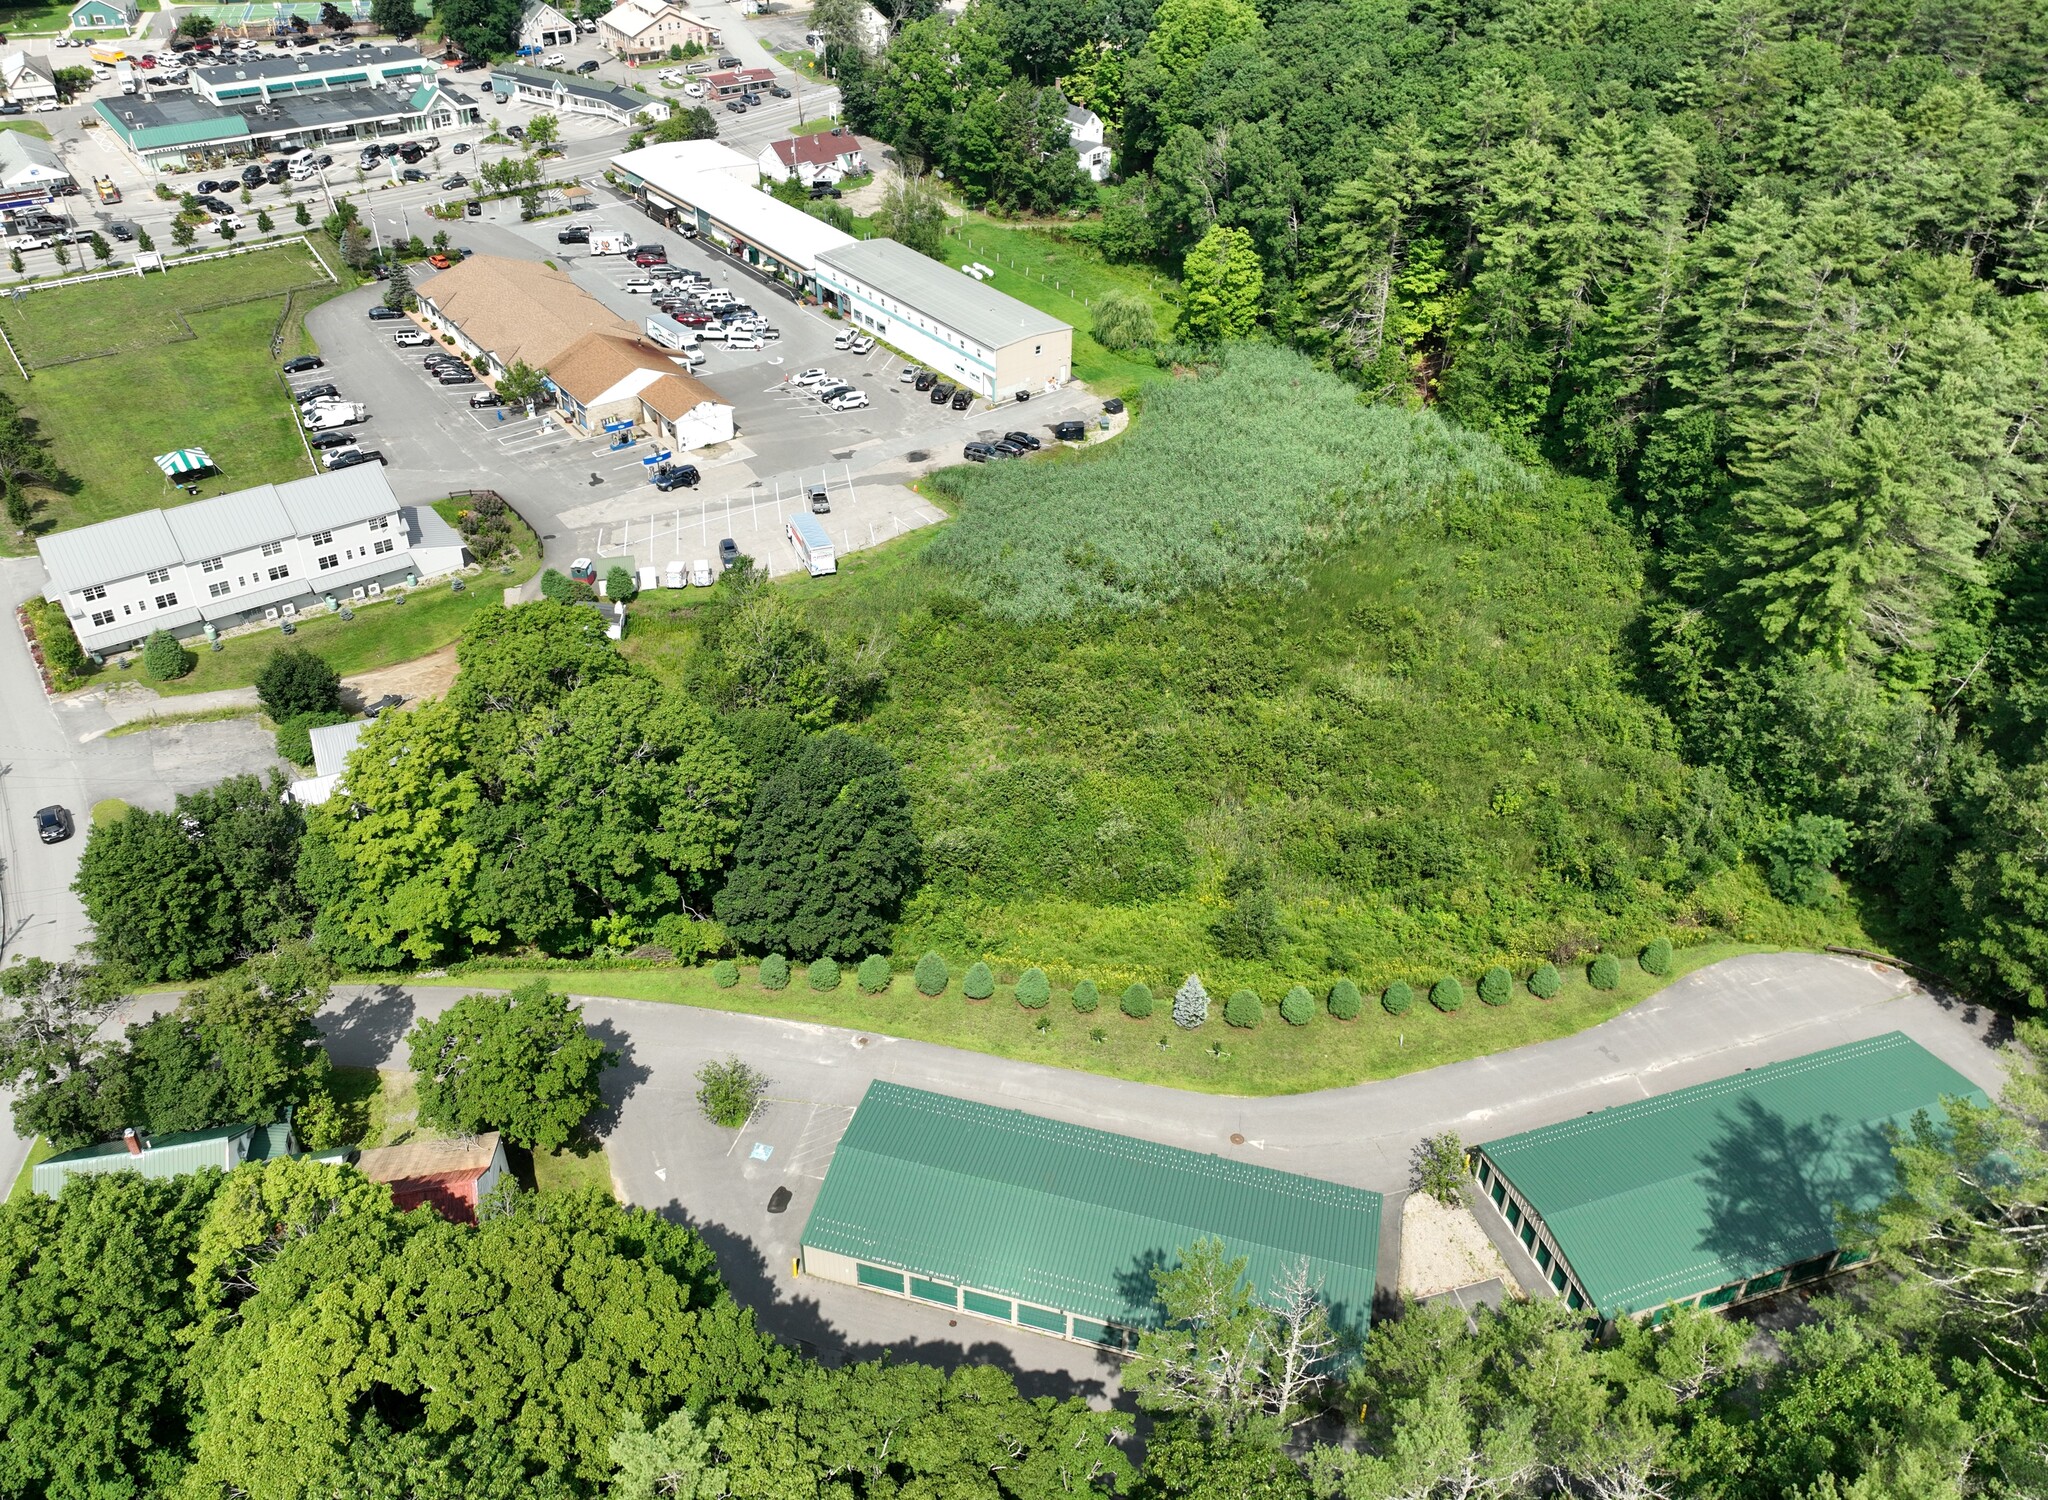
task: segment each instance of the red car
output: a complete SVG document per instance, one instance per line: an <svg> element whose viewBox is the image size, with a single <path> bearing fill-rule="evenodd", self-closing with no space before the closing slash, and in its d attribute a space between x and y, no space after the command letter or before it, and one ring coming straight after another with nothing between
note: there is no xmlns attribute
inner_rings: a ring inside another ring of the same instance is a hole
<svg viewBox="0 0 2048 1500"><path fill-rule="evenodd" d="M711 320L708 315L701 313L678 313L672 315L675 321L684 326L692 328L701 328L707 326Z"/></svg>

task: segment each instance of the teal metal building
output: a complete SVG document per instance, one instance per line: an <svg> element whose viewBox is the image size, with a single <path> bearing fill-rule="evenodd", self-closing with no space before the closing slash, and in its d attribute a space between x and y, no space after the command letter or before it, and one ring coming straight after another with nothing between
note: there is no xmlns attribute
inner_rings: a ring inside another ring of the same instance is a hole
<svg viewBox="0 0 2048 1500"><path fill-rule="evenodd" d="M879 1081L872 1083L839 1145L803 1234L799 1261L803 1274L867 1288L977 1318L1121 1350L1157 1318L1151 1273L1200 1238L1220 1238L1262 1296L1305 1260L1338 1329L1359 1338L1367 1331L1376 1287L1382 1198L1369 1191Z"/></svg>

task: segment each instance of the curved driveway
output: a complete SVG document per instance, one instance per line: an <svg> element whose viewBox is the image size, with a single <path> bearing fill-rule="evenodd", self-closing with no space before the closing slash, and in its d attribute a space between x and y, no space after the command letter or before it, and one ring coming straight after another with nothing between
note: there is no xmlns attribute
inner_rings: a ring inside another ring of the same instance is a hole
<svg viewBox="0 0 2048 1500"><path fill-rule="evenodd" d="M1901 1030L1993 1093L2002 1082L1992 1015L1932 994L1894 969L1846 958L1794 953L1734 958L1683 978L1617 1019L1572 1036L1376 1083L1287 1097L1239 1098L1190 1093L841 1029L681 1006L583 997L587 1021L625 1060L608 1076L605 1130L616 1183L626 1198L693 1222L717 1248L727 1279L768 1329L834 1360L887 1349L948 1365L967 1359L1005 1365L1030 1389L1103 1393L1114 1373L1090 1351L1024 1333L999 1342L989 1324L962 1329L942 1311L792 1276L796 1242L837 1139L870 1080L881 1078L1365 1187L1390 1195L1380 1279L1390 1286L1408 1152L1420 1137L1450 1128L1477 1142L1890 1030ZM404 1033L416 1015L438 1013L461 989L352 988L335 996L324 1025L335 1061L361 1066L402 1062ZM705 1060L735 1052L772 1076L771 1103L738 1135L706 1125L694 1107L694 1072ZM778 1185L795 1194L786 1214L769 1216L764 1204Z"/></svg>

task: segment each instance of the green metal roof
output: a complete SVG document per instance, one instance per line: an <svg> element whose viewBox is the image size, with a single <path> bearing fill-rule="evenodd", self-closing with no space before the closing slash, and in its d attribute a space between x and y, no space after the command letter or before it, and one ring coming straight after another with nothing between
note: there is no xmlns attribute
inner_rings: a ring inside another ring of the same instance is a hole
<svg viewBox="0 0 2048 1500"><path fill-rule="evenodd" d="M129 1152L124 1141L118 1139L54 1155L35 1166L31 1180L34 1192L56 1197L70 1176L135 1170L147 1178L169 1178L212 1167L230 1170L243 1159L237 1148L238 1142L254 1133L261 1137L265 1127L242 1124L194 1132L172 1134L150 1138L141 1154Z"/></svg>
<svg viewBox="0 0 2048 1500"><path fill-rule="evenodd" d="M804 1245L1093 1318L1141 1326L1156 1320L1149 1270L1200 1238L1216 1237L1249 1261L1248 1276L1262 1293L1305 1257L1336 1322L1362 1334L1369 1320L1376 1281L1381 1200L1377 1193L878 1081L872 1084L840 1143L802 1238Z"/></svg>
<svg viewBox="0 0 2048 1500"><path fill-rule="evenodd" d="M1487 1143L1478 1148L1537 1211L1590 1301L1607 1313L1642 1312L1829 1253L1838 1247L1836 1209L1865 1210L1889 1192L1895 1182L1887 1126L1903 1127L1922 1109L1939 1121L1943 1096L1986 1097L1969 1080L1896 1031Z"/></svg>

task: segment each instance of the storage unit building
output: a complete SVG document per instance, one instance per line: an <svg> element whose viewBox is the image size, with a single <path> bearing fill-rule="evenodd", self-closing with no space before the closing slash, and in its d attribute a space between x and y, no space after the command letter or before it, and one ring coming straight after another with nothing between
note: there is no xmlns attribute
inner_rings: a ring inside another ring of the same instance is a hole
<svg viewBox="0 0 2048 1500"><path fill-rule="evenodd" d="M758 174L754 161L715 141L698 141L651 146L620 154L612 159L629 190L634 191L648 214L666 226L694 236L755 271L805 294L818 290L820 260L826 252L855 244L853 238L803 211L761 192L756 185Z"/></svg>
<svg viewBox="0 0 2048 1500"><path fill-rule="evenodd" d="M891 346L983 396L994 397L1025 389L1037 393L1055 389L1071 378L1072 326L961 272L886 238L833 247L818 256L818 287L823 300Z"/></svg>
<svg viewBox="0 0 2048 1500"><path fill-rule="evenodd" d="M1477 1146L1472 1161L1480 1189L1570 1306L1593 1308L1608 1316L1666 1316L1674 1303L1718 1308L1818 1278L1845 1266L1836 1209L1867 1210L1890 1191L1894 1182L1888 1127L1906 1127L1918 1111L1940 1120L1943 1097L1985 1098L1975 1084L1896 1031Z"/></svg>
<svg viewBox="0 0 2048 1500"><path fill-rule="evenodd" d="M1253 1288L1265 1295L1305 1260L1335 1325L1358 1336L1366 1332L1375 1293L1381 1199L1376 1193L879 1081L872 1083L839 1145L801 1240L801 1272L980 1318L1114 1349L1130 1347L1135 1331L1156 1321L1149 1270L1205 1236L1221 1239L1232 1255L1246 1257Z"/></svg>

